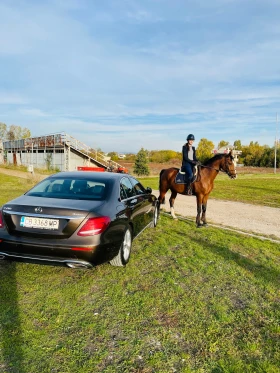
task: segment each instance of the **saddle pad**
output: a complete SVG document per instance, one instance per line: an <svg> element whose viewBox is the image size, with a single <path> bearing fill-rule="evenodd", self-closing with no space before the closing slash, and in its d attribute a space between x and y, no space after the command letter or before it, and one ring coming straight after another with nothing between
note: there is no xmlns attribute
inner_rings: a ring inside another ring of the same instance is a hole
<svg viewBox="0 0 280 373"><path fill-rule="evenodd" d="M186 184L185 177L185 173L183 173L179 171L176 176L175 179L175 183L178 184Z"/></svg>
<svg viewBox="0 0 280 373"><path fill-rule="evenodd" d="M185 177L185 172L183 172L179 170L175 178L175 183L178 184L186 184ZM196 165L193 170L193 178L191 182L194 183L192 182L196 181L197 176L198 172L198 168Z"/></svg>

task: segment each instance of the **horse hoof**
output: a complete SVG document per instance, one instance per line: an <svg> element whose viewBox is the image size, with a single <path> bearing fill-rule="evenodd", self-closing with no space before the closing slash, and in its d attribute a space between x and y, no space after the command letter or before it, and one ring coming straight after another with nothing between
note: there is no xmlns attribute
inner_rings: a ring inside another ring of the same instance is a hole
<svg viewBox="0 0 280 373"><path fill-rule="evenodd" d="M203 228L203 225L201 224L197 224L197 228Z"/></svg>
<svg viewBox="0 0 280 373"><path fill-rule="evenodd" d="M203 223L203 227L208 227L208 224L207 223Z"/></svg>

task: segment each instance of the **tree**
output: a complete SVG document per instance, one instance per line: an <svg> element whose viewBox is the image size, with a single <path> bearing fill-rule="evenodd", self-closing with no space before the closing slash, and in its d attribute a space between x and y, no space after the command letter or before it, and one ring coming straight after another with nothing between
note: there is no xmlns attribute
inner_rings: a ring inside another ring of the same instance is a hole
<svg viewBox="0 0 280 373"><path fill-rule="evenodd" d="M9 129L9 133L8 131L10 137L9 140L16 140L21 138L21 132L22 130L20 126L14 125L10 125Z"/></svg>
<svg viewBox="0 0 280 373"><path fill-rule="evenodd" d="M266 146L262 146L257 142L255 142L251 141L249 145L250 146L243 146L242 149L242 158L245 166L254 166L259 167L265 152Z"/></svg>
<svg viewBox="0 0 280 373"><path fill-rule="evenodd" d="M269 147L264 149L264 152L261 158L260 163L260 167L274 167L275 159L275 148L269 148ZM279 151L278 154L276 152L276 164L278 164L279 166L280 156Z"/></svg>
<svg viewBox="0 0 280 373"><path fill-rule="evenodd" d="M15 140L15 133L11 130L10 129L7 133L6 138L8 141L12 141Z"/></svg>
<svg viewBox="0 0 280 373"><path fill-rule="evenodd" d="M233 146L234 144L235 149L237 150L241 150L242 146L241 144L241 140L235 140Z"/></svg>
<svg viewBox="0 0 280 373"><path fill-rule="evenodd" d="M171 150L152 150L151 152L150 150L149 158L150 162L163 163L168 162L173 159L177 159L181 160L181 153Z"/></svg>
<svg viewBox="0 0 280 373"><path fill-rule="evenodd" d="M136 155L132 153L128 153L127 155L126 153L126 161L133 162L135 161Z"/></svg>
<svg viewBox="0 0 280 373"><path fill-rule="evenodd" d="M30 138L31 136L31 132L28 128L24 127L23 129L22 127L21 134L21 138Z"/></svg>
<svg viewBox="0 0 280 373"><path fill-rule="evenodd" d="M213 142L206 139L207 138L202 138L199 142L196 151L197 157L202 163L213 156L212 152L214 148L214 144Z"/></svg>
<svg viewBox="0 0 280 373"><path fill-rule="evenodd" d="M11 125L9 128L5 123L0 123L0 137L3 141L8 140L8 141L21 139L23 138L27 138L31 137L31 133L29 129L25 127L23 128L19 126L15 125Z"/></svg>
<svg viewBox="0 0 280 373"><path fill-rule="evenodd" d="M116 152L110 152L106 155L113 161L118 161L118 153Z"/></svg>
<svg viewBox="0 0 280 373"><path fill-rule="evenodd" d="M133 168L134 173L138 176L144 175L148 176L150 173L148 165L148 162L147 151L144 150L144 148L141 148L139 152L137 154L135 159L134 170Z"/></svg>
<svg viewBox="0 0 280 373"><path fill-rule="evenodd" d="M6 139L7 131L7 125L4 123L0 122L0 139L2 140Z"/></svg>
<svg viewBox="0 0 280 373"><path fill-rule="evenodd" d="M228 143L230 142L224 141L226 140L221 140L218 144L218 149L223 148L221 147L225 147L230 144Z"/></svg>

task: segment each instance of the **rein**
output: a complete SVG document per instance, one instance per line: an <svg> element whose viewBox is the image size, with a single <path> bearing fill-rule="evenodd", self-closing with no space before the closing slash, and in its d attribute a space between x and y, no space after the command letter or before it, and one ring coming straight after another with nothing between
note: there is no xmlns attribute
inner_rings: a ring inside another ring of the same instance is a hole
<svg viewBox="0 0 280 373"><path fill-rule="evenodd" d="M229 172L222 169L217 169L213 167L207 166L201 164L200 166L206 168L212 169L216 171L217 172L219 172L220 171L225 173L229 175Z"/></svg>
<svg viewBox="0 0 280 373"><path fill-rule="evenodd" d="M227 172L222 170L223 169L218 169L208 166L202 165L202 164L199 166L206 168L212 169L218 172L220 171L225 172Z"/></svg>

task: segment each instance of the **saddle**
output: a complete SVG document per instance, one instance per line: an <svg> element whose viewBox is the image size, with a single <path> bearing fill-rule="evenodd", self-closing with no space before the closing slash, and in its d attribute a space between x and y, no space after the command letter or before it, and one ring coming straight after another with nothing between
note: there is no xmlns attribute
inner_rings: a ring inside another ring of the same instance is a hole
<svg viewBox="0 0 280 373"><path fill-rule="evenodd" d="M186 180L185 173L179 169L177 174L175 178L175 183L178 184L186 184L189 182ZM195 182L197 180L198 172L198 167L196 164L193 168L193 177L191 181L191 184Z"/></svg>

